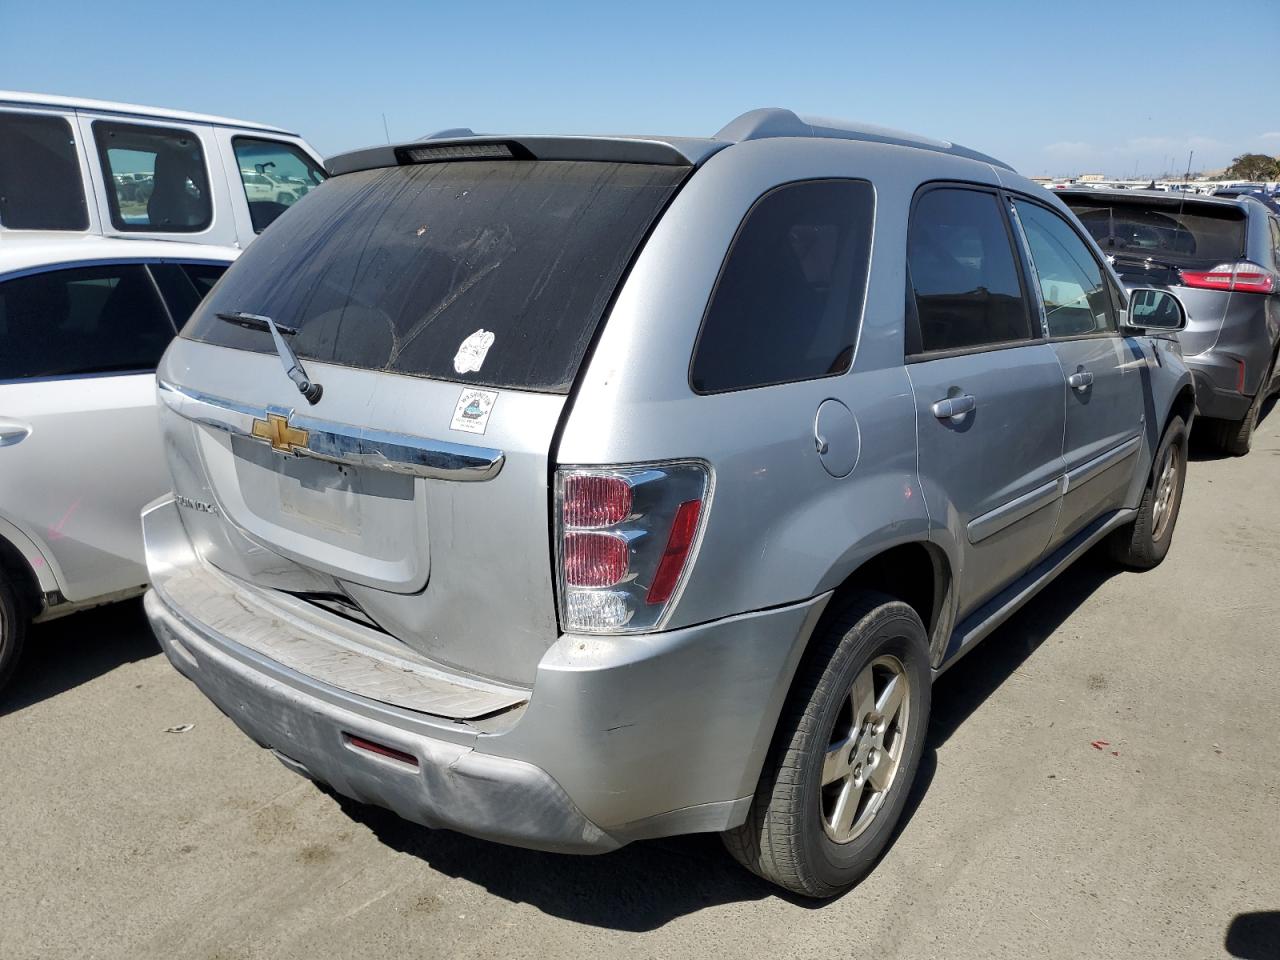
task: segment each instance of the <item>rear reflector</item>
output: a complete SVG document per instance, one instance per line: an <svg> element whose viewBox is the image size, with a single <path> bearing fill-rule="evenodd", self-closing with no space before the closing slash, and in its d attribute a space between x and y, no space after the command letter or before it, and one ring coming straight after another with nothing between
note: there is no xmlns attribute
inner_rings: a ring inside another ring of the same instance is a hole
<svg viewBox="0 0 1280 960"><path fill-rule="evenodd" d="M380 756L399 761L415 767L419 766L419 760L413 755L395 748L359 737L349 733L344 733L343 737L346 743L352 747L361 750Z"/></svg>
<svg viewBox="0 0 1280 960"><path fill-rule="evenodd" d="M629 570L629 551L627 542L620 537L605 533L570 532L564 536L564 568L568 585L578 587L609 587L621 582Z"/></svg>
<svg viewBox="0 0 1280 960"><path fill-rule="evenodd" d="M665 603L671 596L682 572L696 533L702 503L696 499L681 504L673 521L667 545L646 598L648 604Z"/></svg>
<svg viewBox="0 0 1280 960"><path fill-rule="evenodd" d="M1188 287L1202 289L1269 294L1277 291L1276 276L1260 266L1247 261L1237 263L1224 263L1206 271L1199 271L1184 269L1180 271L1182 285Z"/></svg>

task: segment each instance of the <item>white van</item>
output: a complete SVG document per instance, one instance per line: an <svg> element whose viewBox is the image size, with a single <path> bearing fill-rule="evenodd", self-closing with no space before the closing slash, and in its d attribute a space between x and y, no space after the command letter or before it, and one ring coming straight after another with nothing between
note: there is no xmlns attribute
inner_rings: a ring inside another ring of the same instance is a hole
<svg viewBox="0 0 1280 960"><path fill-rule="evenodd" d="M281 213L328 176L319 155L297 134L267 125L179 111L58 96L0 91L0 244L30 230L144 239L167 239L243 248Z"/></svg>

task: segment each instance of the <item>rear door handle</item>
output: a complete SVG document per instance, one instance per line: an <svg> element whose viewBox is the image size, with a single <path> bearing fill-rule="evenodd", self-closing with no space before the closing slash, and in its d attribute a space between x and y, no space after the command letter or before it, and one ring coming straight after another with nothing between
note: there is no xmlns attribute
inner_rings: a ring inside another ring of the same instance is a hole
<svg viewBox="0 0 1280 960"><path fill-rule="evenodd" d="M31 432L31 428L23 424L0 421L0 447L15 445L25 439Z"/></svg>
<svg viewBox="0 0 1280 960"><path fill-rule="evenodd" d="M943 420L957 418L971 412L976 409L976 399L971 395L962 395L941 400L934 403L931 408L935 417Z"/></svg>
<svg viewBox="0 0 1280 960"><path fill-rule="evenodd" d="M1068 383L1071 388L1078 390L1083 390L1091 386L1094 380L1094 376L1092 372L1084 370L1079 370L1068 377Z"/></svg>

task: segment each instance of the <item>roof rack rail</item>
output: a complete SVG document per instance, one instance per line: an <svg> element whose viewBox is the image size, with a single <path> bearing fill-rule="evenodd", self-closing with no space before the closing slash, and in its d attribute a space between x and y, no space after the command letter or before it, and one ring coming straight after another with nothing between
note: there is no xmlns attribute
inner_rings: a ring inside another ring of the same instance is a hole
<svg viewBox="0 0 1280 960"><path fill-rule="evenodd" d="M987 155L948 141L937 140L910 133L872 125L818 117L802 117L785 108L759 108L742 114L731 121L714 135L714 139L736 143L753 140L786 137L845 139L906 146L964 157L1012 170L1009 164Z"/></svg>

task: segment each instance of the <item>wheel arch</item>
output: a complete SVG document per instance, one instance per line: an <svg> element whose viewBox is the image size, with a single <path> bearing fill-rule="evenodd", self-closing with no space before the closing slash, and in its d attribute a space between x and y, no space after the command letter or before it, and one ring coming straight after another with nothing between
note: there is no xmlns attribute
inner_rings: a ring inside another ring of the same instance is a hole
<svg viewBox="0 0 1280 960"><path fill-rule="evenodd" d="M34 617L41 612L44 606L45 586L37 574L27 556L5 536L0 535L0 575L15 587L22 614L28 618Z"/></svg>

